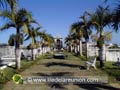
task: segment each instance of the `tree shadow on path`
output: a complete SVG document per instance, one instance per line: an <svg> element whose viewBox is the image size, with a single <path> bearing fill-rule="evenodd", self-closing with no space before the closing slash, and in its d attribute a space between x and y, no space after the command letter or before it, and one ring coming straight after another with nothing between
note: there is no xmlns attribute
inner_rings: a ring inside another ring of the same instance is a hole
<svg viewBox="0 0 120 90"><path fill-rule="evenodd" d="M120 90L120 88L116 88L111 86L109 86L105 84L73 84L78 86L79 86L79 87L84 89L87 90Z"/></svg>
<svg viewBox="0 0 120 90"><path fill-rule="evenodd" d="M33 75L41 76L46 77L46 76L49 77L53 77L66 76L72 76L74 74L70 72L54 72L49 74L43 73L33 73ZM51 83L53 82L49 83L48 81L47 85L53 89L51 90L67 90L64 86L64 84L60 83L54 83L56 82Z"/></svg>
<svg viewBox="0 0 120 90"><path fill-rule="evenodd" d="M78 68L84 70L86 69L85 66L72 64L69 64L61 62L57 63L58 62L48 62L50 63L46 63L45 66L47 67L56 66L60 66L73 68Z"/></svg>
<svg viewBox="0 0 120 90"><path fill-rule="evenodd" d="M40 76L70 76L74 74L70 72L53 72L49 74L43 73L38 73L40 72L36 73L33 73L33 75Z"/></svg>

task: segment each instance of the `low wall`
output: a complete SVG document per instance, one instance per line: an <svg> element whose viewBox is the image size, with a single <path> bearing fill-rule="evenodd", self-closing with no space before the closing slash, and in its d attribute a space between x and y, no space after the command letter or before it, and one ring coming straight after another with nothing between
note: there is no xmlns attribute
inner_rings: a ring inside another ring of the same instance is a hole
<svg viewBox="0 0 120 90"><path fill-rule="evenodd" d="M0 47L0 57L7 55L14 55L15 53L15 48L12 46L4 46Z"/></svg>
<svg viewBox="0 0 120 90"><path fill-rule="evenodd" d="M115 61L116 62L118 57L119 59L120 57L120 49L107 49L106 52L106 61Z"/></svg>
<svg viewBox="0 0 120 90"><path fill-rule="evenodd" d="M119 59L120 57L120 49L105 49L105 57L106 61L112 61L116 62L118 57ZM98 50L99 52L99 49L97 48L90 47L88 50L88 55L91 56L98 56L99 54Z"/></svg>

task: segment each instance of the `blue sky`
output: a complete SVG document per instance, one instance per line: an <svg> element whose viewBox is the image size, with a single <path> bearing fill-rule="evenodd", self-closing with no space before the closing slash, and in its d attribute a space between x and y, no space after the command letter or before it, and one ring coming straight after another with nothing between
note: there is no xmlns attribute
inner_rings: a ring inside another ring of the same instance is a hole
<svg viewBox="0 0 120 90"><path fill-rule="evenodd" d="M73 22L75 22L79 20L80 15L82 15L84 11L94 11L97 7L99 5L103 4L102 0L19 0L19 6L27 9L28 10L32 12L33 16L40 24L43 28L40 30L45 30L49 33L53 35L55 38L59 33L63 38L67 36L68 32L69 32L70 26ZM10 34L15 33L15 31L14 29L10 29L3 32L0 32L0 43L7 43L8 39ZM113 38L111 42L115 43L119 43L120 41L119 36L120 32L116 33L118 34L114 33L113 34ZM114 7L115 3L112 2L115 0L109 0L111 1L107 3L112 7ZM1 21L4 19L0 19L0 23L2 23ZM25 42L28 43L30 42Z"/></svg>

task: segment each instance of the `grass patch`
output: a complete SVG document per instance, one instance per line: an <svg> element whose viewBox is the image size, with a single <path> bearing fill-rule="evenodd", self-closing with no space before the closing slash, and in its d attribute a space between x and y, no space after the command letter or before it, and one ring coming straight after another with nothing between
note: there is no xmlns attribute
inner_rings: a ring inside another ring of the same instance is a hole
<svg viewBox="0 0 120 90"><path fill-rule="evenodd" d="M116 80L120 82L120 67L119 66L115 66L114 67L113 62L106 62L105 64L105 68L102 70L105 71L110 77L114 77Z"/></svg>
<svg viewBox="0 0 120 90"><path fill-rule="evenodd" d="M19 69L15 69L15 65L8 67L3 70L0 70L0 90L3 88L5 83L11 80L12 80L12 76L15 74L21 73L22 72L31 66L37 63L39 60L44 59L48 57L48 54L44 54L46 55L40 56L35 60L34 61L22 60L21 63L21 68Z"/></svg>
<svg viewBox="0 0 120 90"><path fill-rule="evenodd" d="M3 84L12 79L10 78L16 73L15 69L9 67L5 69L0 71L0 84Z"/></svg>
<svg viewBox="0 0 120 90"><path fill-rule="evenodd" d="M95 56L91 56L87 58L85 58L87 57L83 55L83 56L78 55L74 55L77 56L80 60L85 61L94 60Z"/></svg>
<svg viewBox="0 0 120 90"><path fill-rule="evenodd" d="M116 84L116 82L120 83L120 66L116 66L112 64L114 64L114 62L105 62L105 67L102 69L100 67L100 62L98 61L100 59L97 57L98 60L97 60L96 65L97 68L101 70L102 70L103 73L105 73L110 77L108 77L110 82L115 82ZM73 56L78 56L76 57L80 58L81 61L86 61L86 57L85 56L75 55ZM96 57L89 57L87 60L87 61L90 60L94 59Z"/></svg>

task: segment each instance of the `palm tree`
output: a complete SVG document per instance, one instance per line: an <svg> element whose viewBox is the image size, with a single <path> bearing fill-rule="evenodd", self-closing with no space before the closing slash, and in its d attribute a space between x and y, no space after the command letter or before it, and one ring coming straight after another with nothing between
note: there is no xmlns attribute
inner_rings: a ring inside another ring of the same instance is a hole
<svg viewBox="0 0 120 90"><path fill-rule="evenodd" d="M38 34L42 40L42 50L43 50L42 54L46 52L47 51L51 51L53 46L54 41L54 37L50 34L47 33L43 31L44 32L39 32Z"/></svg>
<svg viewBox="0 0 120 90"><path fill-rule="evenodd" d="M79 54L77 53L80 52L79 47L79 40L78 33L76 32L70 32L70 33L66 39L67 41L66 44L68 44L69 48L69 52L70 50L72 52L73 50L75 54ZM68 39L69 40L67 40L67 39Z"/></svg>
<svg viewBox="0 0 120 90"><path fill-rule="evenodd" d="M16 61L16 68L18 68L19 70L20 66L20 37L22 30L24 32L28 32L27 25L30 23L35 23L35 22L32 17L31 13L30 13L25 9L20 9L15 12L14 13L10 11L6 11L8 10L0 12L0 17L7 18L7 20L6 24L2 27L0 29L2 31L8 29L12 27L16 29L16 38L15 47Z"/></svg>
<svg viewBox="0 0 120 90"><path fill-rule="evenodd" d="M45 34L47 35L47 39L45 40L47 43L47 52L51 52L53 50L54 38L51 34Z"/></svg>
<svg viewBox="0 0 120 90"><path fill-rule="evenodd" d="M73 46L73 44L72 40L73 42L72 37L70 34L65 38L65 43L67 47L67 51L70 52L72 52L73 48L72 50Z"/></svg>
<svg viewBox="0 0 120 90"><path fill-rule="evenodd" d="M31 38L32 40L32 42L30 46L32 50L32 60L35 60L35 56L34 49L38 47L37 43L38 45L36 38L37 37L39 32L37 31L42 27L38 27L36 28L28 26L28 32L24 34L26 34L25 37L26 35L25 41Z"/></svg>
<svg viewBox="0 0 120 90"><path fill-rule="evenodd" d="M82 44L83 32L82 28L84 24L83 22L75 22L77 23L73 23L71 26L70 32L72 36L73 34L73 37L76 41L78 45L78 40L79 42L79 53L81 57L82 55Z"/></svg>
<svg viewBox="0 0 120 90"><path fill-rule="evenodd" d="M47 34L46 32L46 38L47 36L46 40L48 43L48 47L53 47L54 39L54 38L51 34Z"/></svg>
<svg viewBox="0 0 120 90"><path fill-rule="evenodd" d="M104 39L103 35L104 27L108 26L111 22L111 17L110 13L109 6L105 7L105 8L101 6L98 6L98 7L95 13L91 14L89 14L91 18L90 22L91 21L92 22L92 26L95 27L96 31L97 29L97 33L99 33L99 37L97 43L100 50L99 50L100 64L101 69L104 65L104 59L105 61L104 52L105 52L104 49Z"/></svg>
<svg viewBox="0 0 120 90"><path fill-rule="evenodd" d="M85 39L86 43L86 52L85 50L86 54L86 60L88 57L88 46L89 36L90 36L92 32L90 28L91 22L88 21L90 20L88 20L86 12L82 15L84 16L79 17L82 19L83 24L81 28L83 33L83 38Z"/></svg>

